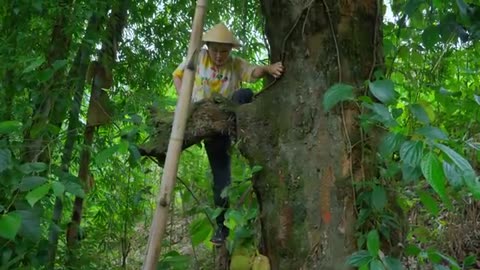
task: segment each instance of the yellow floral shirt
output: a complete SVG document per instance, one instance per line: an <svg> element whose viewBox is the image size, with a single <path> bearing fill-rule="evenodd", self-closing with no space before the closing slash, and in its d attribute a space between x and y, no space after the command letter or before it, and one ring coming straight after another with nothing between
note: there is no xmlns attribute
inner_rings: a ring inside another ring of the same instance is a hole
<svg viewBox="0 0 480 270"><path fill-rule="evenodd" d="M192 102L197 102L202 100L211 98L213 93L218 93L225 97L230 98L234 92L241 87L241 82L250 82L255 81L252 74L256 66L250 64L242 58L230 56L226 63L221 67L216 67L211 60L206 49L202 49L198 54L198 58L192 95ZM175 77L182 78L187 61L186 60L176 68L172 75Z"/></svg>

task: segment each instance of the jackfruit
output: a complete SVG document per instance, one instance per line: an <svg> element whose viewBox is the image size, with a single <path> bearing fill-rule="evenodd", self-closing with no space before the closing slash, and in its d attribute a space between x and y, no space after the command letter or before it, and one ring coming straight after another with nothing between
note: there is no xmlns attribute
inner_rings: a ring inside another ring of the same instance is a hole
<svg viewBox="0 0 480 270"><path fill-rule="evenodd" d="M258 254L254 259L253 261L252 270L269 270L271 269L268 257L264 256L265 255Z"/></svg>
<svg viewBox="0 0 480 270"><path fill-rule="evenodd" d="M250 270L251 268L251 258L247 256L238 254L232 256L230 264L230 270Z"/></svg>

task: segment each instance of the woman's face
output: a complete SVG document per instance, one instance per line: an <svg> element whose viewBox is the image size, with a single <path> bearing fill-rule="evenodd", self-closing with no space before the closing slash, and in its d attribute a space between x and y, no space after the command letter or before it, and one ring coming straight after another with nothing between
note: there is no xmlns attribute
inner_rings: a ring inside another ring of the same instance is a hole
<svg viewBox="0 0 480 270"><path fill-rule="evenodd" d="M208 53L211 59L216 66L219 67L223 66L227 61L229 57L229 55L232 49L232 45L231 44L219 43L208 43L207 45L208 49Z"/></svg>

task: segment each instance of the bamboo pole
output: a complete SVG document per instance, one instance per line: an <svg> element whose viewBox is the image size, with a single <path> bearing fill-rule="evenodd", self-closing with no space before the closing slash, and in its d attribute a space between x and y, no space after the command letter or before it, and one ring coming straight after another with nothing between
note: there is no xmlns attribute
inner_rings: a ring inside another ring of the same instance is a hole
<svg viewBox="0 0 480 270"><path fill-rule="evenodd" d="M171 200L171 194L175 184L178 168L178 163L183 143L184 133L188 115L195 73L195 67L189 64L187 68L185 68L180 91L180 96L175 111L173 125L168 147L159 193L157 197L157 208L155 212L150 230L147 253L144 261L143 270L155 270L161 250L161 243L166 227L169 207ZM196 56L195 52L200 48L203 29L204 17L207 5L207 0L197 0L189 46L187 57L192 62L197 60L191 58Z"/></svg>

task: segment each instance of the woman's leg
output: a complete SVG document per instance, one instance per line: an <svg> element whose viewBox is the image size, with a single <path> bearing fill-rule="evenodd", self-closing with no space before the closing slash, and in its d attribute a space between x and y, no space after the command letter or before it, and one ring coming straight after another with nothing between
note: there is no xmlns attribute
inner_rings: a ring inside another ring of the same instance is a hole
<svg viewBox="0 0 480 270"><path fill-rule="evenodd" d="M212 239L212 242L221 244L228 235L228 230L224 225L224 217L226 210L229 206L228 202L228 198L222 198L221 193L231 182L231 159L228 152L230 145L230 139L228 135L218 135L204 141L205 147L213 176L213 184L214 202L216 207L219 207L224 209L216 219L217 229Z"/></svg>

